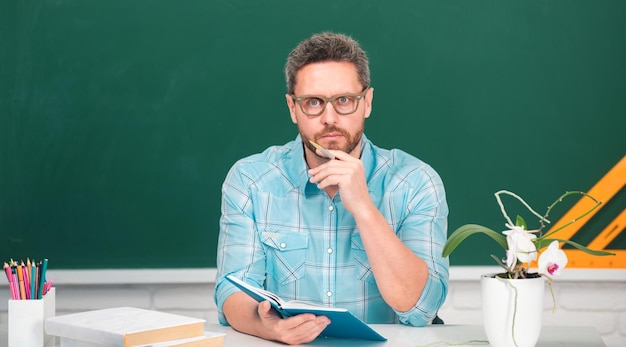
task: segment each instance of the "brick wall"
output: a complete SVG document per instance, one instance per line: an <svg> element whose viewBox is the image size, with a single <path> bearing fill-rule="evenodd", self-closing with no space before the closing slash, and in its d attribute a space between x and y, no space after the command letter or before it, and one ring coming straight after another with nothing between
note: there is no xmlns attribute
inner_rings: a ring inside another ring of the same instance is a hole
<svg viewBox="0 0 626 347"><path fill-rule="evenodd" d="M216 307L213 301L213 272L209 271L202 283L159 283L159 280L149 279L136 281L152 283L119 284L120 279L112 279L105 283L88 283L96 281L86 280L61 280L56 286L56 306L58 315L96 309L120 306L131 306L175 313L206 319L209 323L217 323ZM552 314L552 301L550 293L546 288L544 320L544 325L594 326L601 335L606 345L610 347L626 346L626 286L626 277L623 272L618 272L596 278L580 280L575 276L554 282L553 287L557 302L557 310ZM439 314L447 324L482 324L481 308L480 287L476 276L472 272L460 275L451 270L451 277L449 295ZM0 323L7 321L7 302L9 295L8 287L3 284L0 288ZM106 282L100 275L99 282ZM179 282L195 282L185 280Z"/></svg>

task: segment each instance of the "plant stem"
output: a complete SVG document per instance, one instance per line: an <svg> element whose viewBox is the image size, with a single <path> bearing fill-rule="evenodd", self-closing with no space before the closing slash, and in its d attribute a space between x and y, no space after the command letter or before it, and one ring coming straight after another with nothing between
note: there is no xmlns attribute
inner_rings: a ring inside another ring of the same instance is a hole
<svg viewBox="0 0 626 347"><path fill-rule="evenodd" d="M518 347L515 337L515 324L517 309L518 294L517 289L511 282L505 279L501 279L497 277L498 279L503 281L514 290L514 308L512 320L512 338L515 345L515 347Z"/></svg>
<svg viewBox="0 0 626 347"><path fill-rule="evenodd" d="M584 192L578 191L572 191L570 192L566 192L562 195L554 202L549 206L544 217L540 220L541 226L539 230L542 230L544 227L543 221L549 214L552 209L566 197L570 195L576 194L580 194L584 197L587 197L595 202L594 206L579 216L564 224L556 228L550 233L545 235L544 237L547 237L572 224L589 214L602 204L602 201L599 201L592 196Z"/></svg>
<svg viewBox="0 0 626 347"><path fill-rule="evenodd" d="M554 314L554 313L556 309L556 301L554 291L552 285L552 279L546 276L545 277L548 281L550 292L552 297L553 303L552 313Z"/></svg>
<svg viewBox="0 0 626 347"><path fill-rule="evenodd" d="M509 191L505 190L500 190L494 194L499 205L503 215L509 224L509 225L513 226L515 225L507 214L503 204L500 197L500 194L506 194L512 196L518 200L532 213L539 218L542 223L544 222L550 223L550 221L546 219L547 215L546 213L546 217L542 216L531 208L521 197Z"/></svg>

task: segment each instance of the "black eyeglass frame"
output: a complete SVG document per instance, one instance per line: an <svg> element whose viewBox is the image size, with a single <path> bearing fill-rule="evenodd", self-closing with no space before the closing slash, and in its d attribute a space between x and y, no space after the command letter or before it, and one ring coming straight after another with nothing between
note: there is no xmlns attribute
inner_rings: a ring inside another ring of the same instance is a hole
<svg viewBox="0 0 626 347"><path fill-rule="evenodd" d="M337 114L344 115L348 115L352 114L356 112L359 106L360 99L364 98L365 94L371 87L368 86L360 93L353 94L355 93L342 94L329 97L329 98L321 96L315 95L308 95L296 96L295 94L291 94L292 99L299 105L302 112L306 115L310 117L316 117L322 114L326 109L328 102L330 102L333 108ZM356 104L354 110L350 112L341 112L335 107L334 101L343 97L354 97L356 100ZM324 102L323 106L320 108L320 112L316 114L310 114L305 111L301 103L306 99L315 98L320 100Z"/></svg>

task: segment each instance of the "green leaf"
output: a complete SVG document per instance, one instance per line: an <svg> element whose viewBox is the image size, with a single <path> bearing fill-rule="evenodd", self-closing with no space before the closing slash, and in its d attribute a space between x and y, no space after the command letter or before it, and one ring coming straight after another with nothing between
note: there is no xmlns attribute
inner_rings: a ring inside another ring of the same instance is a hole
<svg viewBox="0 0 626 347"><path fill-rule="evenodd" d="M596 256L602 256L615 255L615 253L610 252L606 251L594 250L588 248L575 242L570 240L551 238L547 239L542 239L540 242L541 248L538 244L538 249L542 249L544 247L548 246L552 241L556 241L566 243L572 246L589 254Z"/></svg>
<svg viewBox="0 0 626 347"><path fill-rule="evenodd" d="M534 243L537 249L537 250L541 250L546 247L548 247L551 242L555 240L556 239L551 239L545 238L541 237L543 238L538 238L534 239L533 243Z"/></svg>
<svg viewBox="0 0 626 347"><path fill-rule="evenodd" d="M507 266L507 265L503 263L501 258L499 258L496 256L492 254L491 255L491 256L496 262L499 266L503 268L506 273L509 273L510 271L510 270Z"/></svg>
<svg viewBox="0 0 626 347"><path fill-rule="evenodd" d="M460 227L453 232L449 237L443 249L442 253L443 257L447 257L456 249L458 245L468 237L474 234L478 233L482 233L492 238L493 239L506 250L507 246L506 237L502 234L494 231L486 227L480 225L472 224L467 224Z"/></svg>
<svg viewBox="0 0 626 347"><path fill-rule="evenodd" d="M528 230L527 225L524 219L519 215L517 215L516 220L516 226L521 226L525 229L523 230Z"/></svg>

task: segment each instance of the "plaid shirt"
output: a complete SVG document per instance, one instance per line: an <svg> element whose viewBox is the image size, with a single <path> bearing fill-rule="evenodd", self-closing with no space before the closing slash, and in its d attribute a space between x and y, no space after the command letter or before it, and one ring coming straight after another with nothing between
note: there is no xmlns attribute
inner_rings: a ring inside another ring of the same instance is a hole
<svg viewBox="0 0 626 347"><path fill-rule="evenodd" d="M285 300L298 300L347 309L367 323L400 323L422 326L431 321L447 295L448 261L440 256L446 239L448 212L443 184L439 176L430 166L400 150L385 150L377 147L362 136L362 158L371 199L404 244L428 264L429 272L428 280L420 298L413 308L406 312L395 311L385 303L376 284L354 217L344 208L339 193L333 199L310 182L300 136L283 146L273 146L263 152L238 161L229 172L223 185L222 208L217 257L217 272L215 298L218 308L218 318L223 325L227 323L222 311L222 305L227 297L238 290L223 277L231 273L247 282L275 293Z"/></svg>

